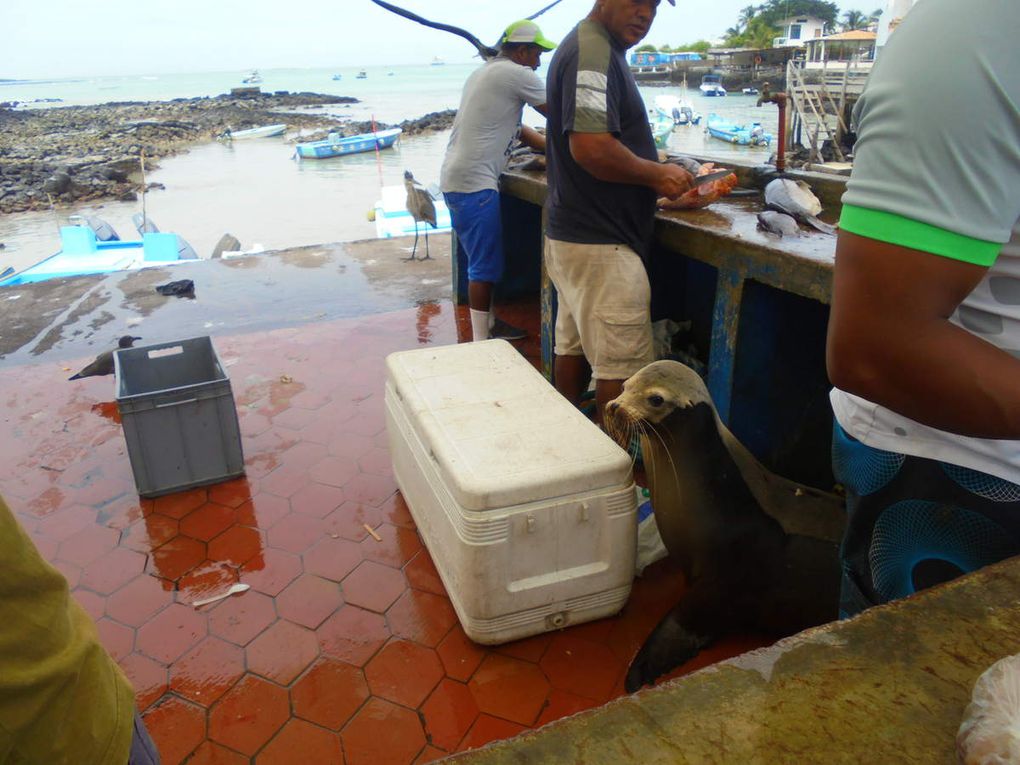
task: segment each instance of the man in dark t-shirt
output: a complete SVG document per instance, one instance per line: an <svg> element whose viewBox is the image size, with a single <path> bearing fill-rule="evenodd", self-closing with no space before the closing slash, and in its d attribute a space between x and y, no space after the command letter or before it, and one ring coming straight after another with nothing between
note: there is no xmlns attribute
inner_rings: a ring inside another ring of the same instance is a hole
<svg viewBox="0 0 1020 765"><path fill-rule="evenodd" d="M650 251L656 197L676 198L691 187L693 177L678 166L659 163L645 108L625 58L626 50L645 37L657 12L659 0L598 0L589 15L566 36L554 55L547 80L548 123L547 138L548 178L546 268L559 294L554 371L556 390L577 404L590 375L595 379L598 422L606 403L619 395L624 380L652 360L650 289L643 261Z"/></svg>

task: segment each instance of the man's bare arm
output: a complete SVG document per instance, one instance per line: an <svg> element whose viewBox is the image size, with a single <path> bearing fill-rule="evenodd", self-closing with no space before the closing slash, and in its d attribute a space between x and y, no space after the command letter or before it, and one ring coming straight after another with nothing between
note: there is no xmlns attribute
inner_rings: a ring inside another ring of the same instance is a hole
<svg viewBox="0 0 1020 765"><path fill-rule="evenodd" d="M1020 360L949 322L949 317L988 271L984 267L851 234L840 231L837 249L827 347L827 369L834 386L886 407L923 424L964 435L989 438L1020 439Z"/></svg>
<svg viewBox="0 0 1020 765"><path fill-rule="evenodd" d="M693 179L692 175L676 165L659 163L638 157L611 133L583 133L571 132L569 138L571 155L577 163L593 176L603 181L641 185L654 189L657 195L673 199L678 197L692 187Z"/></svg>
<svg viewBox="0 0 1020 765"><path fill-rule="evenodd" d="M546 148L546 140L545 136L528 126L521 125L520 140L525 145L544 153Z"/></svg>

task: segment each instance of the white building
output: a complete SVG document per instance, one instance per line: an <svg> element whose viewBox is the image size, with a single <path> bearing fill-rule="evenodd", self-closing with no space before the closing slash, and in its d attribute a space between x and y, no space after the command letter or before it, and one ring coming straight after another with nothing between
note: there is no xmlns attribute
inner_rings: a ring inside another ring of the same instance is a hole
<svg viewBox="0 0 1020 765"><path fill-rule="evenodd" d="M887 43L890 34L903 19L917 0L886 0L886 6L880 17L878 24L876 46L879 50Z"/></svg>
<svg viewBox="0 0 1020 765"><path fill-rule="evenodd" d="M821 38L824 34L824 21L816 17L810 16L799 16L780 20L775 25L781 29L781 36L774 38L773 47L787 47L804 46L809 39Z"/></svg>

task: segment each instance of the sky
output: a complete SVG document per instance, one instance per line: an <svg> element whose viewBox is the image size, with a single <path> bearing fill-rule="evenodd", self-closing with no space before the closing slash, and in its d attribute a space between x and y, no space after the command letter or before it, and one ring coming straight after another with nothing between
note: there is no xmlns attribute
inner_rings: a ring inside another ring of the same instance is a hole
<svg viewBox="0 0 1020 765"><path fill-rule="evenodd" d="M431 30L397 16L367 0L337 0L321 3L291 3L272 0L105 0L87 5L77 0L0 0L0 28L4 34L0 52L0 78L25 79L128 74L149 74L279 68L425 64L437 56L450 63L470 63L475 51L465 40L445 32ZM391 0L396 4L434 20L466 28L485 42L494 44L504 26L545 6L551 0ZM677 45L702 39L714 40L737 21L740 10L754 0L678 0L675 8L664 1L646 43ZM537 20L547 37L557 40L591 9L592 0L565 0ZM836 0L841 12L852 9L870 13L884 0Z"/></svg>

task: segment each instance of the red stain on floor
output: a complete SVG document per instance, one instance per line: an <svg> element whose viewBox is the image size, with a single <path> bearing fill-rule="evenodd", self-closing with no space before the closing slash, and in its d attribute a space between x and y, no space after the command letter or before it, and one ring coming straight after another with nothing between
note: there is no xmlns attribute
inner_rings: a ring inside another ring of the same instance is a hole
<svg viewBox="0 0 1020 765"><path fill-rule="evenodd" d="M137 700L166 765L181 763L423 763L532 728L623 696L623 672L650 630L684 591L680 575L667 560L654 565L635 581L632 597L618 616L501 646L482 647L467 639L392 477L383 413L384 358L391 351L458 342L471 332L466 310L444 303L426 303L413 310L213 340L231 379L243 439L247 476L147 501L137 496L115 405L112 378L92 378L69 384L59 363L0 369L8 416L0 424L0 490L42 552L66 574L78 599L97 621L101 637L136 687ZM535 365L540 358L536 304L510 306L501 315L532 332L518 347ZM730 640L705 652L674 676L770 642L752 637ZM237 580L252 585L249 591L197 610L190 602L224 591Z"/></svg>

